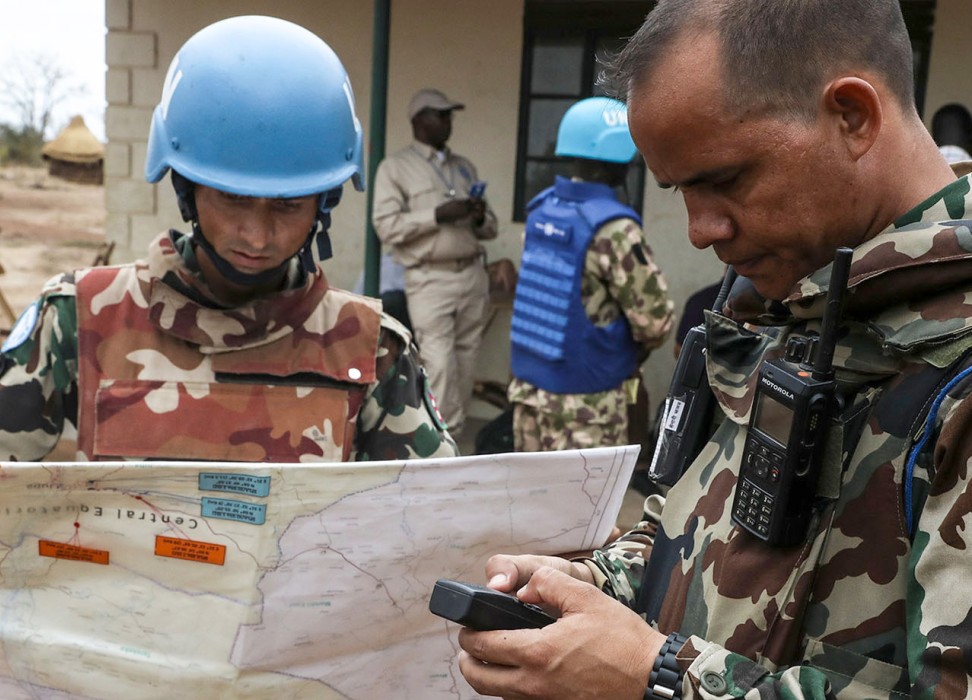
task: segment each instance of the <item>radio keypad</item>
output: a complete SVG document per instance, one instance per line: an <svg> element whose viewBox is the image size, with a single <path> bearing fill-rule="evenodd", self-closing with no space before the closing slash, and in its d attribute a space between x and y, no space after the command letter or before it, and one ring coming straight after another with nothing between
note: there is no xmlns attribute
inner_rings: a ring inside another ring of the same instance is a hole
<svg viewBox="0 0 972 700"><path fill-rule="evenodd" d="M752 481L744 478L739 481L735 513L735 518L753 532L764 537L768 536L774 496L754 485Z"/></svg>
<svg viewBox="0 0 972 700"><path fill-rule="evenodd" d="M745 452L746 462L743 466L743 473L738 483L734 516L737 521L753 533L764 538L768 537L775 496L767 490L776 490L781 474L784 456L782 452L750 437Z"/></svg>

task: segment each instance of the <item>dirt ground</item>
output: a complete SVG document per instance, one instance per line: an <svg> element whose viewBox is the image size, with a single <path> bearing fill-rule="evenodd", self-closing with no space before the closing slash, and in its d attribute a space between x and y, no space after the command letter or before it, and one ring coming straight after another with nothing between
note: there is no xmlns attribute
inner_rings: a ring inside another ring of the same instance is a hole
<svg viewBox="0 0 972 700"><path fill-rule="evenodd" d="M43 168L1 167L0 172L0 268L0 339L9 332L17 315L37 296L46 281L60 272L92 265L105 243L104 228L105 216L104 187L78 184L50 177ZM68 425L66 433L46 461L70 461L75 459L76 445L73 432Z"/></svg>
<svg viewBox="0 0 972 700"><path fill-rule="evenodd" d="M91 265L104 242L105 205L103 186L78 184L50 177L43 168L3 167L0 171L0 265L3 269L0 279L0 291L16 316L38 295L44 283L59 272ZM0 332L9 330L13 322L0 299Z"/></svg>

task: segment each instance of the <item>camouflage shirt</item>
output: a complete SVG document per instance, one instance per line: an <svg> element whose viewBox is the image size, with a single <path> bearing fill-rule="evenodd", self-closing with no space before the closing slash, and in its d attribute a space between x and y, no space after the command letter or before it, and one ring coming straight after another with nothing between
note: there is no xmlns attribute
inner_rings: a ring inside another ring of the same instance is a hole
<svg viewBox="0 0 972 700"><path fill-rule="evenodd" d="M668 296L666 282L654 261L642 230L635 220L623 218L608 222L595 233L587 252L581 282L581 297L587 316L596 326L608 326L623 314L629 322L633 339L643 348L644 354L640 359L644 360L649 351L661 345L670 333L673 322L673 303ZM547 416L555 415L567 425L577 428L604 431L619 438L608 441L598 439L586 444L626 444L626 412L618 410L629 402L623 387L590 394L557 394L541 389L514 377L508 389L508 397L511 402L528 406Z"/></svg>
<svg viewBox="0 0 972 700"><path fill-rule="evenodd" d="M783 303L765 303L741 280L733 289L724 315L707 316L707 372L724 417L706 447L665 499L648 498L645 522L587 562L603 590L642 613L662 632L692 635L677 657L685 675L682 697L967 697L972 695L972 563L968 522L972 511L972 380L966 379L972 334L972 221L972 188L967 176L953 183L854 251L842 326L835 357L838 386L847 400L840 419L830 426L810 532L802 545L772 548L732 525L730 514L759 364L780 354L787 337L819 329L830 266L802 280ZM924 409L929 425L910 419Z"/></svg>
<svg viewBox="0 0 972 700"><path fill-rule="evenodd" d="M62 433L65 419L77 427L79 408L79 386L78 335L79 317L75 281L83 272L57 276L46 285L39 299L29 306L4 344L0 364L0 460L39 460L53 448ZM150 247L148 261L122 267L133 268L146 287L159 289L166 303L145 312L156 326L175 330L189 309L197 309L211 326L183 329L185 333L221 337L221 343L243 327L248 335L238 343L250 347L268 344L285 333L298 332L302 341L316 338L323 347L340 341L347 334L336 329L286 328L281 321L283 310L304 304L303 298L313 290L318 296L336 294L343 300L356 298L338 290L328 290L322 273L304 276L295 263L290 267L286 289L237 308L224 309L213 299L199 276L190 239L176 232L159 236ZM424 373L416 361L407 331L391 318L381 314L374 365L376 380L365 388L349 459L376 460L455 456L457 447L437 416ZM111 303L107 293L98 296L97 304ZM208 353L202 341L187 343Z"/></svg>

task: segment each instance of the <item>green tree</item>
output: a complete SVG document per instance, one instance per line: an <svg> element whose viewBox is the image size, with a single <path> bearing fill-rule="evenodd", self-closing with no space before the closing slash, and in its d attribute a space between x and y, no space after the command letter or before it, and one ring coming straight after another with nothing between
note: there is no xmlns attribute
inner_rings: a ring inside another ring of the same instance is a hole
<svg viewBox="0 0 972 700"><path fill-rule="evenodd" d="M41 153L44 142L43 135L31 127L15 127L5 124L0 124L0 162L11 162L29 165L38 165L42 162Z"/></svg>

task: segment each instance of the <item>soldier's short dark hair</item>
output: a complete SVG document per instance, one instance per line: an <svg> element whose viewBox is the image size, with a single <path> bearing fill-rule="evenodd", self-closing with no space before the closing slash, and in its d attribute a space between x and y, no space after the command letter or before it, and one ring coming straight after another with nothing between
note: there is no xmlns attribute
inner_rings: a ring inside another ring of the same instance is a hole
<svg viewBox="0 0 972 700"><path fill-rule="evenodd" d="M914 106L913 58L911 45L898 0L667 0L660 0L622 52L608 66L604 76L612 92L623 100L666 56L677 39L687 32L716 32L721 42L727 107L787 114L808 119L817 114L819 91L836 72L866 71L879 77L905 110Z"/></svg>

